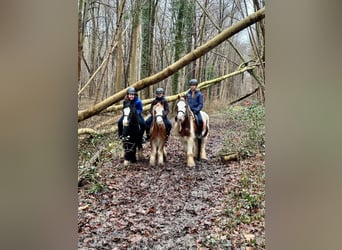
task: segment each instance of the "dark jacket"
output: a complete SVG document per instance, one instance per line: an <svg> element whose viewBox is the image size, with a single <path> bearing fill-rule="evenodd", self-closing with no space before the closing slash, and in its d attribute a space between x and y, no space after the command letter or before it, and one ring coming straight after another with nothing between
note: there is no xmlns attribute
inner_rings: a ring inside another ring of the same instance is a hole
<svg viewBox="0 0 342 250"><path fill-rule="evenodd" d="M134 105L134 106L137 111L138 115L141 115L143 110L143 107L141 99L136 95L132 101L128 99L128 97L125 98L127 99L125 99L123 104L124 106L128 104L130 105Z"/></svg>
<svg viewBox="0 0 342 250"><path fill-rule="evenodd" d="M164 108L164 117L168 117L167 116L169 112L169 107L168 102L163 95L161 98L157 97L152 101L150 111L151 115L153 114L153 110L154 104L155 106L158 102L162 104L163 104Z"/></svg>
<svg viewBox="0 0 342 250"><path fill-rule="evenodd" d="M187 98L190 109L196 114L200 112L202 110L203 106L203 95L200 90L195 90L194 98L192 98L192 92L193 91L189 90L186 95L187 95Z"/></svg>

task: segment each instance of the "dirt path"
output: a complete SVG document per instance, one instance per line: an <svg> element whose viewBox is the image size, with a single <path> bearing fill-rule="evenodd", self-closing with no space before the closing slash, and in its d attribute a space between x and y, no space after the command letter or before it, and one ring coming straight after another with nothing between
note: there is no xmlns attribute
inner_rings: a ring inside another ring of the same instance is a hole
<svg viewBox="0 0 342 250"><path fill-rule="evenodd" d="M101 163L99 169L101 180L106 186L105 190L97 194L90 194L86 192L86 186L79 188L79 249L243 249L248 245L263 249L265 245L263 212L265 203L259 204L249 209L239 205L237 201L242 199L243 184L240 179L246 173L252 177L262 175L264 163L262 159L252 159L227 164L221 161L217 154L222 147L222 134L226 133L230 126L222 116L212 116L211 121L211 130L207 146L208 161L204 162L197 162L196 168L188 168L185 164L185 154L177 138L171 136L168 148L168 161L164 167L148 167L149 144L144 144L144 150L145 160L139 162L123 168L122 159L110 159ZM250 217L261 213L261 219L250 221L243 221L238 214L249 210ZM246 241L247 235L254 235L254 241Z"/></svg>

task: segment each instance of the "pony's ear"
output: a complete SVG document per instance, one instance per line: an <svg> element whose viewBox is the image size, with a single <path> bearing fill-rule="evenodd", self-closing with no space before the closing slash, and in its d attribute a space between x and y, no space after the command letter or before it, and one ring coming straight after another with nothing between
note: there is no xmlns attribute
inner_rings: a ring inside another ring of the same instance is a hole
<svg viewBox="0 0 342 250"><path fill-rule="evenodd" d="M185 95L184 98L185 101L187 101L187 95Z"/></svg>
<svg viewBox="0 0 342 250"><path fill-rule="evenodd" d="M178 101L180 99L180 95L178 95Z"/></svg>

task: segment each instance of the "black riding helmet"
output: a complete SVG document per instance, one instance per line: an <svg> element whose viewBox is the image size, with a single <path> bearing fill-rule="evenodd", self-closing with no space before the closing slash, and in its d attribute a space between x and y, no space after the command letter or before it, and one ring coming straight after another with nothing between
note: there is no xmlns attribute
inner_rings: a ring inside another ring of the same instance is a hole
<svg viewBox="0 0 342 250"><path fill-rule="evenodd" d="M188 84L188 85L192 86L190 85L198 85L198 83L197 79L191 79Z"/></svg>
<svg viewBox="0 0 342 250"><path fill-rule="evenodd" d="M136 94L136 91L134 87L130 87L127 92L127 94Z"/></svg>
<svg viewBox="0 0 342 250"><path fill-rule="evenodd" d="M164 94L164 89L160 87L159 86L156 90L156 94Z"/></svg>

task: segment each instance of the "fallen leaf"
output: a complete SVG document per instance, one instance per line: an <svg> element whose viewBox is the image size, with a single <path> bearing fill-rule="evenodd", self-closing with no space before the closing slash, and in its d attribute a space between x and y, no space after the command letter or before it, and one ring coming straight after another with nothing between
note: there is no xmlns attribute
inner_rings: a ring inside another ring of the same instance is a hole
<svg viewBox="0 0 342 250"><path fill-rule="evenodd" d="M80 211L86 209L91 205L88 204L83 206L82 206L77 209Z"/></svg>
<svg viewBox="0 0 342 250"><path fill-rule="evenodd" d="M247 241L250 241L255 239L255 235L251 234L244 234L244 238L245 237Z"/></svg>

